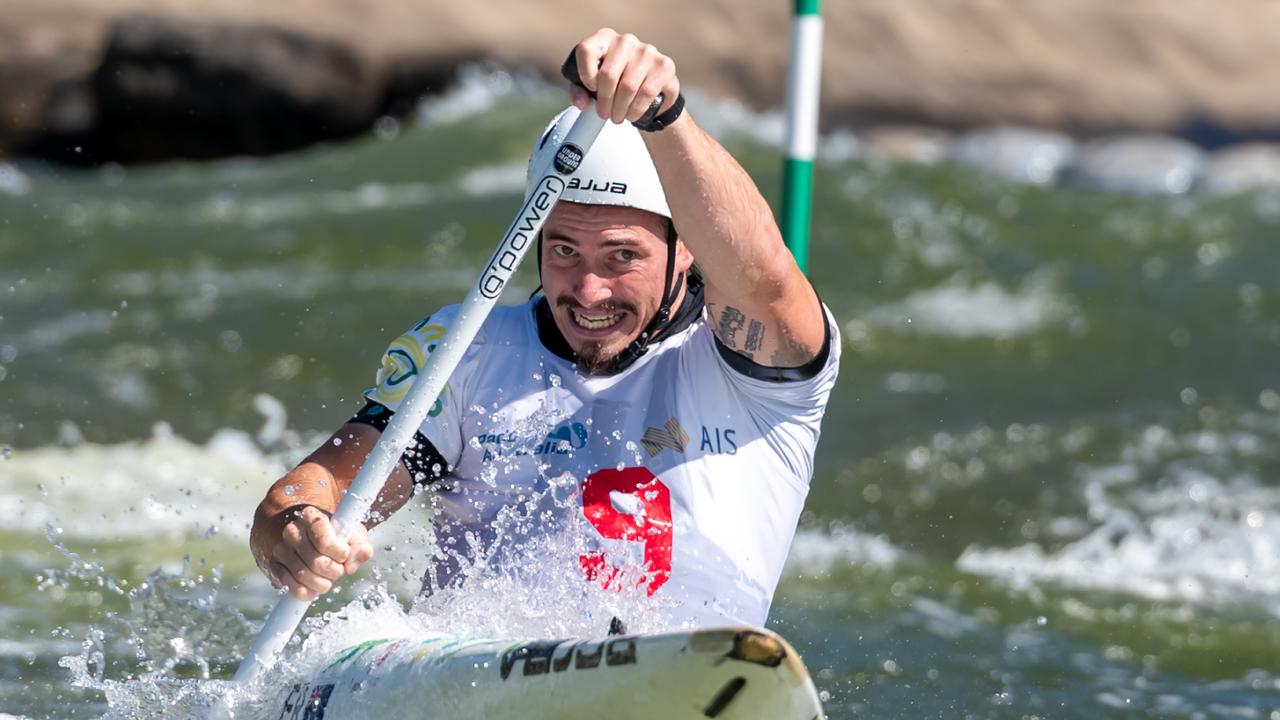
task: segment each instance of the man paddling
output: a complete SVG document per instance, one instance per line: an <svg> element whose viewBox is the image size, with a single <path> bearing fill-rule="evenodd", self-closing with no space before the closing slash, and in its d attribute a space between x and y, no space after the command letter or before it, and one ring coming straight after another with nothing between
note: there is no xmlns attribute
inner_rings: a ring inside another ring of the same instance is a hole
<svg viewBox="0 0 1280 720"><path fill-rule="evenodd" d="M671 607L673 622L763 625L807 492L821 419L838 370L839 340L835 325L783 244L769 207L745 171L685 112L673 61L652 46L605 28L578 43L574 51L582 84L597 95L594 107L586 91L573 88L574 106L557 117L537 141L530 164L531 185L581 109L611 118L543 226L538 250L543 293L520 306L498 308L490 315L374 504L377 519L400 508L418 486L432 486L438 554L427 573L428 589L457 583L469 562L520 557L491 547L519 535L533 537L547 528L579 527L587 539L574 568L588 581L615 587L638 587ZM457 306L435 312L391 344L364 408L305 460L273 485L256 512L250 545L263 572L300 599L313 599L374 554L364 526L341 542L328 519L435 344L448 333ZM552 516L529 498L546 497L567 478L573 483L571 512ZM645 113L660 94L664 100L655 119Z"/></svg>

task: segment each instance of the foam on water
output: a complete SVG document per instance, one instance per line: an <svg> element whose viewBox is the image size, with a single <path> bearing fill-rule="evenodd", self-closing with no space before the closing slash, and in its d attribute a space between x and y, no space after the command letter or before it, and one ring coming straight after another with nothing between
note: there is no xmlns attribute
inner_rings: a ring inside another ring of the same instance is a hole
<svg viewBox="0 0 1280 720"><path fill-rule="evenodd" d="M243 224L251 228L315 217L356 215L372 211L411 207L423 207L440 197L439 189L429 184L417 182L390 184L366 182L350 189L314 193L293 193L237 198L227 195L216 195L188 208L185 214L191 225Z"/></svg>
<svg viewBox="0 0 1280 720"><path fill-rule="evenodd" d="M552 480L544 497L529 496L526 507L503 510L494 521L492 547L477 538L476 554L457 556L466 583L441 589L415 601L410 613L403 598L415 598L433 541L424 521L430 492L374 531L378 560L355 579L357 598L344 607L312 618L276 668L251 689L207 678L236 664L256 629L237 608L253 606L264 581L234 584L230 601L222 591L222 570L186 563L181 569L161 568L140 582L120 580L90 556L81 556L63 544L69 538L91 540L217 532L243 546L249 517L262 492L308 445L291 435L281 403L263 395L254 404L267 420L255 441L248 433L224 429L203 446L178 438L161 426L149 440L112 446L82 445L18 451L0 467L0 509L22 518L19 530L45 531L64 564L39 573L41 589L70 594L83 589L128 600L128 613L109 613L89 629L78 652L62 658L74 686L102 694L110 709L106 718L156 718L182 716L267 718L279 713L279 690L313 675L343 649L371 639L435 633L503 638L598 637L607 633L612 617L624 618L630 631L643 632L676 626L667 603L649 598L638 578L623 573L608 587L584 579L578 558L588 549L582 523L555 524L556 533L529 532L529 527L543 527L544 498L563 508L577 509L581 499ZM269 449L292 437L300 449ZM45 642L38 650L47 655L54 648ZM500 553L506 562L489 562Z"/></svg>
<svg viewBox="0 0 1280 720"><path fill-rule="evenodd" d="M522 161L514 161L509 163L482 166L471 169L457 181L460 188L465 194L476 197L482 197L494 195L523 193L526 183L527 163Z"/></svg>
<svg viewBox="0 0 1280 720"><path fill-rule="evenodd" d="M920 133L919 153L898 154L926 164L943 157L1017 183L1044 185L1053 183L1067 171L1106 190L1144 194L1184 193L1197 177L1204 153L1186 144L1160 137L1110 138L1104 143L1092 143L1081 153L1073 140L1059 134L1024 127L992 127L941 142L926 135L932 128ZM449 91L422 101L416 116L423 125L455 123L487 114L505 100L539 101L564 98L562 83L481 64L464 67ZM695 88L684 88L689 110L711 134L721 139L743 138L771 149L783 149L786 117L780 108L753 109L734 99L719 99ZM818 158L829 163L868 157L867 143L847 129L838 129L819 137ZM1273 181L1274 169L1257 162L1238 175L1249 177L1233 184L1234 176L1217 185L1233 190ZM384 138L395 134L378 128L374 131ZM399 126L389 118L382 122L392 129ZM873 128L873 135L883 135L886 128Z"/></svg>
<svg viewBox="0 0 1280 720"><path fill-rule="evenodd" d="M883 327L923 334L959 337L1009 337L1032 333L1052 324L1068 324L1074 327L1083 327L1083 317L1069 296L1055 290L1052 281L1044 275L1027 280L1020 289L1011 292L993 282L982 282L972 286L957 279L935 288L913 292L900 302L870 310L859 323L867 322Z"/></svg>
<svg viewBox="0 0 1280 720"><path fill-rule="evenodd" d="M1184 193L1191 189L1205 161L1203 150L1183 140L1171 137L1151 136L1119 136L1092 141L1083 147L1073 173L1088 182L1104 190L1151 195Z"/></svg>
<svg viewBox="0 0 1280 720"><path fill-rule="evenodd" d="M542 582L530 586L527 575L476 568L464 588L442 590L405 610L406 599L413 596L421 556L399 561L384 546L408 544L420 556L426 549L419 515L407 507L392 522L409 522L403 529L381 526L374 535L383 563L382 575L364 575L356 601L310 621L281 664L255 688L239 689L224 682L196 679L211 667L231 667L254 629L219 594L215 572L194 570L158 571L141 586L118 589L130 598L130 613L121 623L88 635L83 646L64 660L79 687L100 691L110 707L108 718L174 717L230 708L238 719L277 717L281 693L299 679L310 677L344 649L371 639L438 633L507 638L592 637L601 635L611 616L625 617L632 632L664 628L663 611L641 596L607 592L581 580L573 561L582 549L572 536L536 540L529 550L544 559L559 557L570 573L539 573ZM1052 536L1070 538L1055 546L1049 540L1006 548L972 545L957 562L958 568L1022 588L1051 584L1199 603L1279 596L1280 534L1273 519L1280 508L1280 490L1268 488L1255 470L1280 437L1280 395L1262 393L1258 411L1245 412L1228 424L1205 422L1177 430L1154 424L1124 433L1124 442L1108 456L1088 440L1046 429L986 434L934 445L940 463L947 447L961 456L978 455L1005 439L1026 451L1053 448L1096 460L1079 464L1079 491L1086 505L1083 516L1062 516ZM111 466L95 454L114 449L126 466L143 464L123 457L130 453L174 466L170 472L147 476L141 484L165 487L190 464L229 462L274 475L286 464L281 454L263 450L247 434L226 432L202 446L161 433L146 442L105 449L88 446L35 450L35 457L75 457L81 469ZM829 575L852 564L891 568L911 558L888 538L836 525L828 530L804 529L797 535L786 572L790 582ZM979 620L946 604L916 597L912 615L938 637L961 639L980 631ZM122 678L103 670L124 650L140 649L148 660L140 673ZM258 405L268 420L260 440L277 443L288 430L280 408L265 397ZM23 462L23 476L52 465L18 453L3 465ZM256 491L235 501L238 518L257 501ZM92 582L93 567L78 567L84 577L63 576L58 582ZM402 587L390 592L383 583L399 572ZM923 457L909 462L926 472L933 461ZM6 493L13 490L12 476L4 474Z"/></svg>
<svg viewBox="0 0 1280 720"><path fill-rule="evenodd" d="M15 165L7 163L0 163L0 193L16 196L24 196L30 191L31 185L29 178L18 169Z"/></svg>
<svg viewBox="0 0 1280 720"><path fill-rule="evenodd" d="M418 108L417 120L424 125L448 124L483 116L491 111L500 103L510 100L568 102L568 95L564 83L558 81L553 82L528 74L512 73L485 65L473 65L462 68L453 86L443 94L425 99ZM717 137L742 137L770 148L781 148L784 140L785 116L780 108L761 110L750 108L736 100L716 98L696 88L683 89L689 111L708 132ZM822 156L826 159L843 160L861 154L861 146L856 137L847 131L841 130L821 138Z"/></svg>
<svg viewBox="0 0 1280 720"><path fill-rule="evenodd" d="M149 440L113 445L82 444L72 447L47 447L14 451L7 461L0 463L0 513L7 517L9 529L40 532L50 523L58 523L65 537L86 540L112 540L170 535L222 533L237 541L245 539L251 510L266 488L284 469L283 458L265 453L245 432L223 429L202 446L175 436L161 424Z"/></svg>
<svg viewBox="0 0 1280 720"><path fill-rule="evenodd" d="M381 582L362 581L364 589L345 607L310 618L278 663L249 687L235 687L225 682L173 677L176 669L208 679L210 667L236 662L238 650L248 646L251 630L241 615L218 598L218 571L197 582L190 566L177 573L160 571L129 592L129 619L117 622L112 634L124 636L143 661L143 671L120 679L105 676L112 654L107 632L97 627L88 634L80 652L63 658L62 665L71 671L76 686L102 692L111 708L107 718L160 718L186 713L231 712L238 718L275 718L283 692L329 665L341 651L368 640L425 636L438 633L471 637L525 639L605 636L613 617L624 618L630 632L645 632L672 627L665 603L649 598L642 585L625 579L609 588L584 580L576 562L584 549L583 538L571 531L532 538L510 555L517 563L496 568L485 562L491 553L482 553L476 563L464 568L465 584L438 590L414 603L412 611ZM495 520L499 540L516 537L523 515L514 511Z"/></svg>
<svg viewBox="0 0 1280 720"><path fill-rule="evenodd" d="M159 297L179 300L178 312L185 319L209 316L223 298L256 297L305 300L334 288L361 290L410 286L429 282L451 287L466 287L460 280L461 272L435 268L401 267L362 268L353 270L340 269L305 261L288 261L249 268L225 269L202 261L185 270L162 270L150 273L134 272L115 273L104 278L118 293L129 298ZM49 328L38 326L37 331L59 342L65 342L68 334L60 325ZM86 328L80 332L98 331L97 325Z"/></svg>
<svg viewBox="0 0 1280 720"><path fill-rule="evenodd" d="M1198 187L1212 193L1235 193L1264 188L1274 189L1280 186L1280 145L1268 143L1247 143L1226 149L1211 157L1198 181Z"/></svg>
<svg viewBox="0 0 1280 720"><path fill-rule="evenodd" d="M854 565L865 565L888 568L897 564L906 557L906 552L892 544L887 537L861 532L852 528L838 525L826 530L811 528L802 528L797 533L788 556L784 576L825 576L837 569Z"/></svg>
<svg viewBox="0 0 1280 720"><path fill-rule="evenodd" d="M911 186L896 190L884 191L882 182L875 180L876 174L884 171L872 163L865 172L853 172L844 183L844 190L854 202L870 204L892 233L892 251L877 247L874 252L883 258L883 275L891 279L899 279L917 264L931 270L954 274L947 283L964 287L975 285L989 274L988 265L982 256L1001 238L1000 218L961 204L923 194ZM1016 197L1006 194L995 203L997 212L1005 216L1017 211L1018 201ZM1051 286L1056 284L1048 270L1042 270L1023 281L1025 285Z"/></svg>
<svg viewBox="0 0 1280 720"><path fill-rule="evenodd" d="M1149 599L1213 603L1259 602L1280 612L1280 487L1269 485L1262 471L1280 436L1280 417L1274 413L1244 413L1237 427L1223 430L1199 428L1178 433L1160 426L1149 426L1128 438L1111 465L1082 465L1078 471L1086 517L1059 517L1047 525L1070 539L1056 545L1033 543L1004 548L969 546L955 563L960 570L993 577L1018 588L1029 588L1042 583L1131 594Z"/></svg>
<svg viewBox="0 0 1280 720"><path fill-rule="evenodd" d="M109 312L100 310L73 311L45 321L23 332L10 335L4 347L13 349L13 356L8 362L16 358L20 348L22 353L35 353L56 350L63 347L79 338L108 335L114 326L114 319Z"/></svg>
<svg viewBox="0 0 1280 720"><path fill-rule="evenodd" d="M530 74L513 73L483 65L469 65L461 69L453 86L442 95L429 97L420 104L417 110L417 119L424 125L453 123L488 113L501 101L508 99L542 99L563 91Z"/></svg>
<svg viewBox="0 0 1280 720"><path fill-rule="evenodd" d="M781 148L784 140L785 130L785 116L780 109L761 111L750 108L738 101L730 99L717 99L696 89L686 89L687 107L706 131L719 138L735 136L748 138L767 147ZM847 136L841 141L847 143Z"/></svg>
<svg viewBox="0 0 1280 720"><path fill-rule="evenodd" d="M949 156L955 162L977 168L1014 182L1042 185L1055 181L1064 168L1072 162L1076 153L1075 142L1061 134L1013 127L1001 127L971 132L957 139L949 149Z"/></svg>
<svg viewBox="0 0 1280 720"><path fill-rule="evenodd" d="M78 650L64 648L65 641L42 641L36 651L41 656L64 654L57 664L68 671L67 682L74 687L102 694L110 708L105 718L225 717L227 705L239 691L224 683L207 681L213 670L238 663L240 648L247 647L256 629L223 594L221 569L187 562L172 570L160 569L135 582L115 576L100 564L82 558L63 545L56 533L50 532L50 542L67 561L66 568L50 568L41 578L41 591L52 590L49 597L90 591L107 597L114 608L123 600L128 609L79 618L85 624L55 629L54 637L82 637Z"/></svg>
<svg viewBox="0 0 1280 720"><path fill-rule="evenodd" d="M286 651L281 663L266 673L253 693L238 699L237 716L264 717L279 705L283 689L314 676L344 650L372 639L419 637L442 634L473 638L534 639L604 637L613 618L624 618L628 632L651 632L672 627L665 603L648 597L642 585L626 582L606 587L583 579L577 561L584 548L580 537L568 532L525 540L515 556L525 560L496 567L480 561L464 569L466 583L438 590L413 602L411 610L382 584L370 584L355 600L338 610L317 616L304 623L303 638ZM497 526L515 528L518 512L498 519ZM512 536L499 530L499 539Z"/></svg>
<svg viewBox="0 0 1280 720"><path fill-rule="evenodd" d="M176 221L185 227L198 227L236 225L255 230L321 217L342 217L384 210L423 207L448 197L446 189L426 182L384 183L370 180L346 189L294 192L257 192L243 197L220 191L203 198L162 203L136 197L95 198L91 197L49 198L44 201L47 211L71 231L96 232L103 228L129 230L162 226Z"/></svg>
<svg viewBox="0 0 1280 720"><path fill-rule="evenodd" d="M368 640L428 636L433 634L518 639L604 636L613 617L625 617L629 632L645 632L665 627L655 604L640 592L619 592L588 584L575 572L542 574L543 582L533 585L508 574L486 570L473 575L465 587L439 591L407 612L402 601L382 584L371 585L345 607L309 618L276 664L248 687L206 678L211 664L235 665L239 649L247 647L255 628L216 597L216 583L194 582L190 573L158 573L132 592L130 617L113 628L145 660L142 671L119 679L105 676L112 657L108 633L96 628L89 633L78 652L64 657L61 664L71 672L73 685L102 693L111 709L104 718L163 718L181 716L276 718L283 694L294 682L306 682L343 651ZM572 544L541 544L539 552L578 552ZM172 674L185 667L185 679Z"/></svg>

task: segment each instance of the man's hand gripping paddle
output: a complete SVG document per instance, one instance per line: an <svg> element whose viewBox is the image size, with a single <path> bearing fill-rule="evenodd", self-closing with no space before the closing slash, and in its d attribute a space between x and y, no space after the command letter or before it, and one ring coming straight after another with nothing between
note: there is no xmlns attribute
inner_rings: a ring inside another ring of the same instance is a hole
<svg viewBox="0 0 1280 720"><path fill-rule="evenodd" d="M567 177L574 173L606 122L593 112L582 112L534 186L483 272L463 301L455 323L420 370L416 380L357 475L332 518L340 539L349 539L351 529L365 517L384 484L494 305L564 190ZM311 603L285 595L275 607L234 676L235 683L251 682L270 666L287 643ZM573 55L561 70L571 82L581 85ZM652 110L662 103L659 97Z"/></svg>

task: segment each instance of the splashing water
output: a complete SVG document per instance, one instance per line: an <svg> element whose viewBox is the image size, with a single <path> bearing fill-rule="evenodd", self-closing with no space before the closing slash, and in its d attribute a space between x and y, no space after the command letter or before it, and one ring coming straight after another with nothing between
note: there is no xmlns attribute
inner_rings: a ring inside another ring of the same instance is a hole
<svg viewBox="0 0 1280 720"><path fill-rule="evenodd" d="M224 673L240 661L240 648L246 647L254 630L240 611L220 601L221 570L214 568L208 574L194 573L188 561L179 573L159 569L126 592L127 582L114 577L97 563L87 562L61 544L51 530L50 541L69 562L67 570L48 572L42 580L44 587L59 587L65 592L78 583L102 588L129 601L127 614L107 613L107 626L91 626L85 635L79 653L63 657L57 664L70 672L72 687L102 693L109 709L103 720L184 717L224 718L242 691L228 682L208 680L215 673Z"/></svg>
<svg viewBox="0 0 1280 720"><path fill-rule="evenodd" d="M279 690L305 680L331 662L336 653L367 640L433 634L504 638L595 637L605 635L613 618L622 618L631 632L654 631L679 625L668 604L650 598L644 590L646 575L634 566L611 578L608 586L586 580L578 559L591 549L584 524L569 521L581 515L577 480L568 474L543 478L540 486L520 496L520 501L497 510L487 538L468 534L460 545L433 546L431 537L416 520L403 521L386 546L393 564L377 568L372 579L361 581L351 602L308 619L277 665L247 688L217 678L229 674L253 639L254 625L222 595L223 571L187 560L179 570L157 570L135 584L115 577L109 569L76 553L61 542L56 526L49 529L48 538L67 565L41 575L43 588L90 586L127 603L126 611L107 614L107 622L87 630L78 653L65 656L58 664L70 672L73 687L102 694L108 706L106 718L220 717L265 718L279 710ZM427 582L434 590L409 605L390 588L389 576L399 573L405 579L421 567L424 557L443 556L455 569L450 582ZM521 433L543 439L561 416L549 412L528 423Z"/></svg>

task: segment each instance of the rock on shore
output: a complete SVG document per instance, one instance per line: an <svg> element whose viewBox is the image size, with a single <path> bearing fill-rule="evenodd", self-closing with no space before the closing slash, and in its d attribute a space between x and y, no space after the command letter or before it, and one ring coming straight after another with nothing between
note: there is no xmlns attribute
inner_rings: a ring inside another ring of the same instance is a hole
<svg viewBox="0 0 1280 720"><path fill-rule="evenodd" d="M497 0L478 5L400 0L6 0L0 16L0 152L24 152L70 162L137 161L274 152L362 132L383 114L403 112L422 94L442 90L460 64L482 59L551 76L573 42L600 25L631 31L673 55L687 84L761 108L781 105L788 43L789 3L760 0L730 0L573 3L559 0L534 3ZM1169 133L1207 143L1280 134L1280 98L1269 75L1280 60L1280 5L1261 0L1168 2L939 0L923 3L845 0L825 4L823 111L826 125L919 124L958 130L990 125L1023 125L1081 135L1122 130Z"/></svg>

